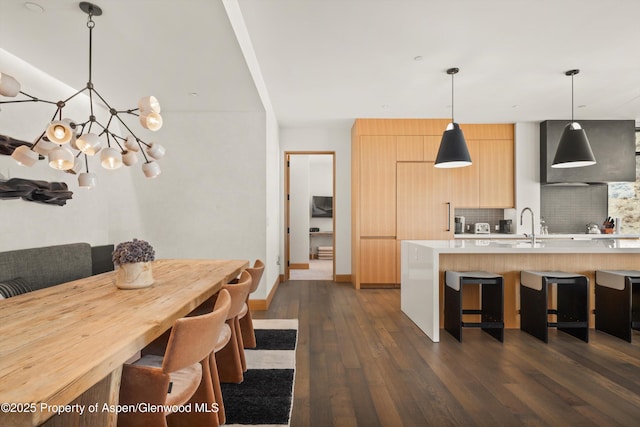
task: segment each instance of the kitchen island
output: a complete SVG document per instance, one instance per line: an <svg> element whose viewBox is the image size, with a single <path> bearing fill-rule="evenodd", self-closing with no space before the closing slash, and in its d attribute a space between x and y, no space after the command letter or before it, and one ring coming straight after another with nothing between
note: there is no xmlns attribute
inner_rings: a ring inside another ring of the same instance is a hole
<svg viewBox="0 0 640 427"><path fill-rule="evenodd" d="M601 239L583 240L556 239L539 241L534 244L529 240L476 240L418 241L412 240L402 241L401 252L401 309L433 342L439 342L443 315L444 274L445 270L473 271L484 270L504 276L504 319L506 328L519 328L519 294L520 270L564 271L586 275L590 281L590 327L594 326L594 299L595 271L599 269L613 270L618 269L640 269L640 240L628 239ZM476 292L465 292L465 306L477 303L480 295Z"/></svg>

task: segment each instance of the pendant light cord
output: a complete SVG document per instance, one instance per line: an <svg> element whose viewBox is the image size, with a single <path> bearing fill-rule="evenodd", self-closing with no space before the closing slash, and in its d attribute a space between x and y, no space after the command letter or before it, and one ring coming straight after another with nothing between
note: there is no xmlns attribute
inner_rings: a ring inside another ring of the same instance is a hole
<svg viewBox="0 0 640 427"><path fill-rule="evenodd" d="M574 70L569 70L565 72L566 77L567 76L571 76L571 123L575 122L574 121L574 76L580 72L580 70L578 69L572 69Z"/></svg>
<svg viewBox="0 0 640 427"><path fill-rule="evenodd" d="M455 73L453 73L451 74L452 82L452 86L451 90L452 96L452 102L451 109L452 123L454 123L455 122L454 117L454 79Z"/></svg>

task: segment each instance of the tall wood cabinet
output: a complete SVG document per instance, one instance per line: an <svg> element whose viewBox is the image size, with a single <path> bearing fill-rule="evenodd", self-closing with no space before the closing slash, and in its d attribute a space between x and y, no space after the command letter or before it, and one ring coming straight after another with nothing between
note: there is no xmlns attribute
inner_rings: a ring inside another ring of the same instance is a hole
<svg viewBox="0 0 640 427"><path fill-rule="evenodd" d="M352 128L352 278L355 287L368 286L393 286L400 283L400 241L407 239L428 239L447 240L453 238L453 216L455 207L476 208L480 207L507 208L514 206L513 125L461 125L468 144L473 163L471 167L456 169L438 169L434 164L442 134L450 120L444 119L357 119Z"/></svg>

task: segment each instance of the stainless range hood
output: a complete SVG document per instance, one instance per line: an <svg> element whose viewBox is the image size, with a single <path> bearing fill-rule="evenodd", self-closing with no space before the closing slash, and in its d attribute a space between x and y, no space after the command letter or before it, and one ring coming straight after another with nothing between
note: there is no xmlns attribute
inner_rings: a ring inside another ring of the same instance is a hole
<svg viewBox="0 0 640 427"><path fill-rule="evenodd" d="M636 180L635 141L635 120L579 120L587 135L597 163L591 166L561 169L551 167L563 129L570 122L563 120L548 120L540 123L540 178L542 184L628 182L632 182Z"/></svg>

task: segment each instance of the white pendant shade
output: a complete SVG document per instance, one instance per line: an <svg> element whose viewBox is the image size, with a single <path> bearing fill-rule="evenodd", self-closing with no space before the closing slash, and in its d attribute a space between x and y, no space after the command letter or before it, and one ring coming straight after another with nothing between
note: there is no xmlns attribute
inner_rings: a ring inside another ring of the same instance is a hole
<svg viewBox="0 0 640 427"><path fill-rule="evenodd" d="M122 155L122 160L124 165L126 166L130 166L135 165L138 161L138 156L135 152L131 151L125 151Z"/></svg>
<svg viewBox="0 0 640 427"><path fill-rule="evenodd" d="M138 103L138 106L141 112L149 112L160 113L161 109L160 105L157 99L153 96L147 96L141 98Z"/></svg>
<svg viewBox="0 0 640 427"><path fill-rule="evenodd" d="M25 145L21 145L14 150L11 156L13 159L21 165L28 166L28 167L33 166L39 157L37 152L32 151L29 147Z"/></svg>
<svg viewBox="0 0 640 427"><path fill-rule="evenodd" d="M143 163L142 168L143 172L147 178L154 178L160 175L161 171L160 167L158 163L154 161L149 161L151 162Z"/></svg>
<svg viewBox="0 0 640 427"><path fill-rule="evenodd" d="M111 147L106 147L108 148L103 149L101 153L101 165L106 169L113 170L117 169L121 167L123 163L121 152Z"/></svg>
<svg viewBox="0 0 640 427"><path fill-rule="evenodd" d="M61 147L57 147L49 152L48 157L49 161L49 165L53 168L59 170L66 170L70 169L74 166L74 162L75 158L71 152L65 148Z"/></svg>
<svg viewBox="0 0 640 427"><path fill-rule="evenodd" d="M50 123L46 130L46 135L49 140L54 143L59 145L68 143L71 139L73 135L73 130L71 127L70 121L66 120L57 120Z"/></svg>
<svg viewBox="0 0 640 427"><path fill-rule="evenodd" d="M153 112L144 112L146 113L141 113L140 118L140 122L142 126L146 129L153 131L159 130L162 126L163 120L160 114Z"/></svg>
<svg viewBox="0 0 640 427"><path fill-rule="evenodd" d="M81 173L78 177L78 182L80 187L90 189L96 186L97 182L97 178L95 174L93 173Z"/></svg>
<svg viewBox="0 0 640 427"><path fill-rule="evenodd" d="M8 97L13 97L17 96L20 91L20 83L13 77L9 75L4 73L0 73L0 95Z"/></svg>
<svg viewBox="0 0 640 427"><path fill-rule="evenodd" d="M75 157L74 163L73 167L66 171L69 173L76 175L80 174L84 169L84 161L79 157Z"/></svg>
<svg viewBox="0 0 640 427"><path fill-rule="evenodd" d="M161 145L155 142L154 142L146 149L147 154L157 160L163 158L166 152L166 149Z"/></svg>
<svg viewBox="0 0 640 427"><path fill-rule="evenodd" d="M126 147L128 151L137 152L139 151L139 145L136 139L136 138L131 135L130 135L126 138L125 143L125 147Z"/></svg>
<svg viewBox="0 0 640 427"><path fill-rule="evenodd" d="M33 150L33 151L44 156L48 155L51 150L52 150L59 146L47 140L43 137L36 143L34 143Z"/></svg>
<svg viewBox="0 0 640 427"><path fill-rule="evenodd" d="M86 154L92 156L99 152L102 147L102 143L99 139L97 135L93 133L82 134L76 141L76 144L81 151Z"/></svg>

